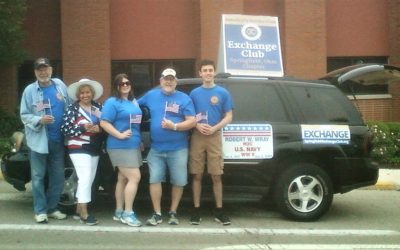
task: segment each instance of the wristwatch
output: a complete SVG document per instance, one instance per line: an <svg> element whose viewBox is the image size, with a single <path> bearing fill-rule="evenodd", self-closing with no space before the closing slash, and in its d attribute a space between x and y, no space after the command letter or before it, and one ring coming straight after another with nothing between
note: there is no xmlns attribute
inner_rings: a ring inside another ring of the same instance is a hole
<svg viewBox="0 0 400 250"><path fill-rule="evenodd" d="M174 123L174 127L173 130L176 131L177 129L177 125L178 124Z"/></svg>

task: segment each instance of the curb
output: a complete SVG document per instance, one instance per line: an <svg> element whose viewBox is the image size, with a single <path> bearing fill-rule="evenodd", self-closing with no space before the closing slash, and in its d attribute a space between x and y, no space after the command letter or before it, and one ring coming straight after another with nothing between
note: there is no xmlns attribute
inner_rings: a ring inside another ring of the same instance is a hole
<svg viewBox="0 0 400 250"><path fill-rule="evenodd" d="M376 189L381 190L397 190L399 189L398 185L395 184L391 182L379 182L375 185Z"/></svg>
<svg viewBox="0 0 400 250"><path fill-rule="evenodd" d="M400 169L379 169L379 177L377 182L374 187L379 190L399 190L400 188Z"/></svg>

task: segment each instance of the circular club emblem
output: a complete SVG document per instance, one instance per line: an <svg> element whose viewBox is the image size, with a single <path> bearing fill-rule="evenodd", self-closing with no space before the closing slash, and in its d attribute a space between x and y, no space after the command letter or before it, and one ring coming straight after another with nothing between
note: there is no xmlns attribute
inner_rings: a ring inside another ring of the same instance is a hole
<svg viewBox="0 0 400 250"><path fill-rule="evenodd" d="M212 96L211 98L211 102L212 104L216 104L220 101L219 100L217 96Z"/></svg>
<svg viewBox="0 0 400 250"><path fill-rule="evenodd" d="M241 32L242 36L248 40L254 41L260 38L262 34L261 30L258 25L252 24L247 24L242 27Z"/></svg>

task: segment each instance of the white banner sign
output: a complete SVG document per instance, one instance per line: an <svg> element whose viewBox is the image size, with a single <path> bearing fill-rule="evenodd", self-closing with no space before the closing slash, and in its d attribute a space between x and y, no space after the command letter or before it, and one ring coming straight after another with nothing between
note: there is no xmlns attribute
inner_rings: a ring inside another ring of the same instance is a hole
<svg viewBox="0 0 400 250"><path fill-rule="evenodd" d="M224 159L269 159L273 157L273 135L272 126L269 124L229 124L223 129L222 133L223 149L224 155Z"/></svg>
<svg viewBox="0 0 400 250"><path fill-rule="evenodd" d="M303 143L308 144L349 144L351 137L350 131L348 125L301 125Z"/></svg>

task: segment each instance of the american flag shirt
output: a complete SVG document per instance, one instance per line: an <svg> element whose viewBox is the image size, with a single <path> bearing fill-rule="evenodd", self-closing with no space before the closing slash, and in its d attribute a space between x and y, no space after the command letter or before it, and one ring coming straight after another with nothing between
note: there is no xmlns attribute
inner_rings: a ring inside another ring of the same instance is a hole
<svg viewBox="0 0 400 250"><path fill-rule="evenodd" d="M88 153L92 155L99 155L103 139L103 133L95 133L87 132L83 125L88 123L99 124L99 120L97 117L96 112L101 112L101 105L97 103L92 101L92 110L98 110L94 113L86 113L80 106L78 102L71 104L68 109L64 114L63 119L63 123L60 129L67 139L67 145L70 153Z"/></svg>

